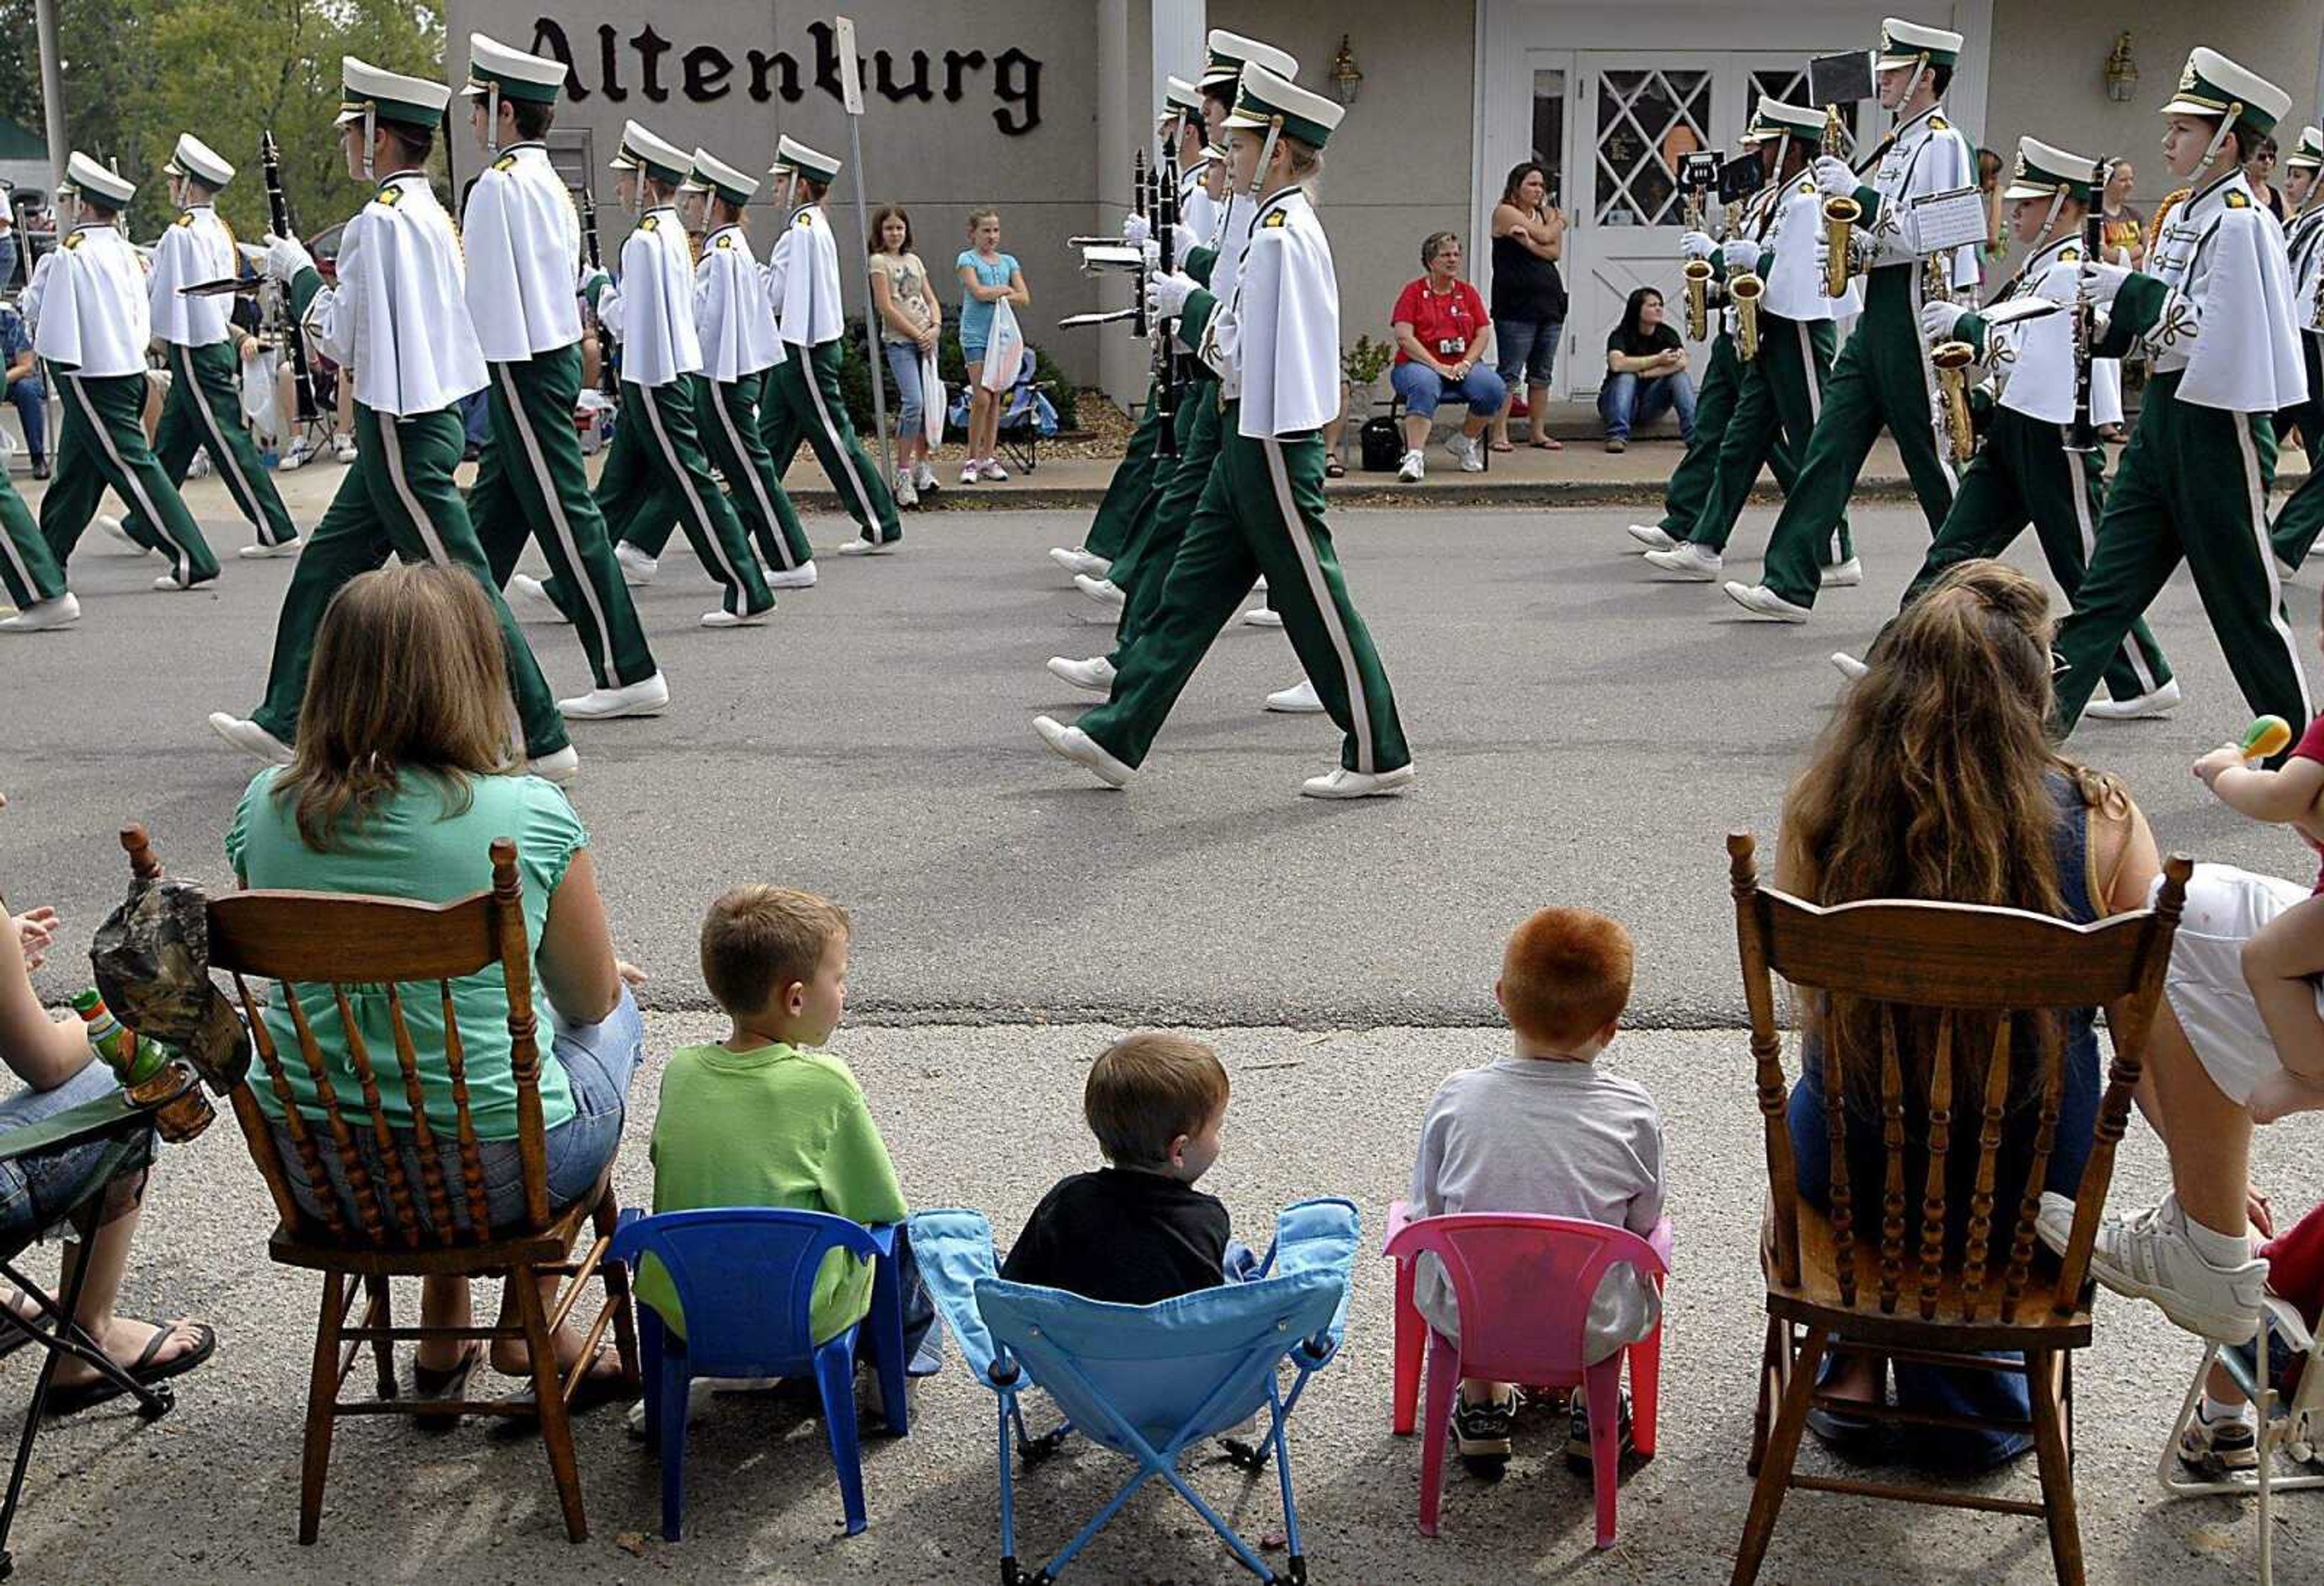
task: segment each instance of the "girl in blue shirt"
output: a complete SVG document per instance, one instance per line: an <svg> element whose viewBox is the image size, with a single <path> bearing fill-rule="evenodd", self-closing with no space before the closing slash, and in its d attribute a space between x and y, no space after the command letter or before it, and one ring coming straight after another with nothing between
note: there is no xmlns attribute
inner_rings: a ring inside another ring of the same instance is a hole
<svg viewBox="0 0 2324 1586"><path fill-rule="evenodd" d="M963 484L1009 477L995 457L1002 393L984 391L981 380L996 302L1005 300L1020 313L1031 301L1015 257L1000 251L1001 225L997 211L985 207L973 212L967 224L972 245L959 254L954 265L964 291L960 334L971 399L967 454L960 478Z"/></svg>

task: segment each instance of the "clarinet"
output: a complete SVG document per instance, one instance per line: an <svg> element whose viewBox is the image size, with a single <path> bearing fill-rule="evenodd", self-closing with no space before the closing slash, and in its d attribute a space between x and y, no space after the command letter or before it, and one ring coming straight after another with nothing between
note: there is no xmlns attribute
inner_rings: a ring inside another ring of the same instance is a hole
<svg viewBox="0 0 2324 1586"><path fill-rule="evenodd" d="M1167 318L1154 327L1152 355L1157 383L1155 406L1158 427L1156 442L1156 456L1175 460L1180 454L1175 431L1180 368L1175 339L1178 320ZM1159 267L1166 275L1176 271L1176 233L1179 219L1180 182L1177 133L1175 126L1158 163L1155 225L1158 235Z"/></svg>
<svg viewBox="0 0 2324 1586"><path fill-rule="evenodd" d="M1146 292L1150 274L1141 256L1135 271L1131 317L1133 336L1142 340L1149 337L1149 325L1146 307ZM1151 181L1142 148L1133 153L1132 212L1140 220L1149 219L1151 211L1149 202Z"/></svg>
<svg viewBox="0 0 2324 1586"><path fill-rule="evenodd" d="M580 203L586 263L593 273L602 270L601 253L593 189L585 185L582 189ZM600 392L608 395L618 394L618 378L613 356L611 339L601 320L596 320L593 309L592 318L596 326L600 367L597 385Z"/></svg>
<svg viewBox="0 0 2324 1586"><path fill-rule="evenodd" d="M2092 355L2095 327L2094 266L2103 244L2103 202L2093 201L2084 219L2082 256L2079 265L2075 301L2072 306L2073 409L2064 449L2084 455L2098 449L2098 438L2093 419L2094 360ZM2111 161L2100 166L2095 193L2102 196L2111 170Z"/></svg>
<svg viewBox="0 0 2324 1586"><path fill-rule="evenodd" d="M302 428L317 420L320 414L308 357L303 326L286 300L283 330L285 348L292 363L297 423ZM275 236L296 237L281 180L279 147L270 129L262 133L260 156L263 182L269 204L271 226Z"/></svg>

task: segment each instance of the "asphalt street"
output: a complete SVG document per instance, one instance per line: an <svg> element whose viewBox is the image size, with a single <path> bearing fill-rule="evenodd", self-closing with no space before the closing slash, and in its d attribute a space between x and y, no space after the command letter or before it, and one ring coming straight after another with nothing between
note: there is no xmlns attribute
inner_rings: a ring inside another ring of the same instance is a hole
<svg viewBox="0 0 2324 1586"><path fill-rule="evenodd" d="M703 905L742 878L796 882L841 898L857 917L860 1012L877 1019L1112 1019L1316 1027L1486 1022L1498 948L1515 921L1549 901L1593 905L1627 921L1641 941L1637 1022L1707 1028L1740 1022L1723 836L1736 827L1771 836L1783 791L1841 686L1825 654L1868 641L1916 565L1925 530L1906 509L1858 512L1868 583L1828 594L1805 628L1749 622L1711 586L1659 584L1627 549L1623 511L1341 513L1336 528L1355 591L1388 663L1420 773L1408 797L1336 806L1296 798L1298 781L1335 763L1338 736L1324 718L1264 715L1261 698L1300 675L1281 632L1231 625L1194 678L1138 780L1114 793L1042 749L1030 720L1088 702L1044 671L1047 656L1100 653L1111 629L1042 553L1080 537L1079 514L949 514L915 521L901 556L835 558L762 629L709 632L695 625L715 594L680 547L639 603L676 698L665 717L576 727L584 770L576 788L623 950L654 973L653 1006L704 1007L691 945ZM222 836L253 766L208 732L208 712L255 706L289 564L233 560L215 593L151 594L154 563L111 554L92 536L71 569L88 614L75 630L0 641L0 872L10 898L51 902L87 927L120 895L115 826L143 818L173 868L222 880ZM2211 802L2186 768L2248 719L2183 574L2153 613L2189 697L2176 720L2084 727L2070 752L2125 776L2168 847L2302 877L2314 862L2291 834L2257 827ZM589 679L569 632L528 627L554 685L578 693ZM195 498L222 547L243 542L208 480ZM2316 631L2313 580L2290 596L2303 645ZM1736 543L1756 551L1771 514L1755 508ZM77 988L69 954L42 987L58 998ZM815 518L819 544L844 537L841 520Z"/></svg>

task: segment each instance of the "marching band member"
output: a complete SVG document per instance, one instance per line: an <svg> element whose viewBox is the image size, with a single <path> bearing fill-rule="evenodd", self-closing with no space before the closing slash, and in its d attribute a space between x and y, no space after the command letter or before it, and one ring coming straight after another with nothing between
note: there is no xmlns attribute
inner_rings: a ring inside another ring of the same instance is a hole
<svg viewBox="0 0 2324 1586"><path fill-rule="evenodd" d="M465 451L459 402L488 383L483 355L465 303L464 264L452 225L423 171L451 94L448 86L385 71L351 56L343 58L343 102L337 120L350 177L379 184L341 235L334 285L327 288L297 237L268 237L267 272L284 283L318 349L352 374L358 455L298 561L279 620L264 704L251 719L215 712L208 723L226 741L263 760L289 763L317 632L331 597L348 581L395 557L468 569L484 587L501 624L525 750L534 774L567 781L579 764L545 679L502 599L453 476Z"/></svg>
<svg viewBox="0 0 2324 1586"><path fill-rule="evenodd" d="M543 142L567 71L560 60L518 51L481 33L472 33L467 96L474 134L491 160L466 199L462 240L466 261L466 300L487 367L489 429L467 504L494 577L533 611L576 625L594 680L591 693L558 703L567 720L652 715L667 707L670 692L654 660L588 480L573 416L582 381L581 327L582 240L578 214ZM513 568L529 538L538 543L556 581L557 593Z"/></svg>
<svg viewBox="0 0 2324 1586"><path fill-rule="evenodd" d="M2277 435L2296 426L2309 463L2308 476L2278 512L2272 532L2275 556L2284 569L2296 572L2324 527L2324 130L2308 125L2287 160L2286 195L2298 207L2286 230L2288 255L2294 285L2294 322L2300 328L2308 400L2276 415Z"/></svg>
<svg viewBox="0 0 2324 1586"><path fill-rule="evenodd" d="M1919 326L1924 260L1912 234L1911 205L1917 198L1975 188L1975 152L1944 115L1941 104L1964 41L1958 32L1891 18L1883 24L1877 64L1880 103L1896 113L1897 124L1876 152L1877 165L1868 183L1842 159L1826 155L1814 163L1816 187L1827 198L1852 198L1861 207L1858 235L1871 244L1863 316L1835 363L1801 472L1772 531L1760 584L1726 583L1727 595L1753 616L1794 623L1807 620L1821 586L1819 561L1875 440L1884 427L1893 437L1932 534L1950 509L1958 481L1937 433L1933 375ZM1952 290L1973 287L1978 279L1974 244L1950 249L1938 263Z"/></svg>
<svg viewBox="0 0 2324 1586"><path fill-rule="evenodd" d="M1259 200L1232 294L1222 301L1184 272L1158 277L1149 285L1148 312L1185 320L1204 360L1221 376L1222 449L1167 576L1155 624L1128 652L1110 699L1071 727L1042 715L1035 726L1049 747L1118 788L1133 775L1185 685L1258 576L1266 575L1287 635L1344 740L1339 766L1302 784L1305 797L1349 798L1400 793L1415 774L1385 669L1350 595L1323 518L1323 449L1318 430L1340 405L1338 294L1331 251L1305 188L1345 109L1255 64L1243 69L1230 127L1232 183Z"/></svg>
<svg viewBox="0 0 2324 1586"><path fill-rule="evenodd" d="M1984 443L1966 469L1951 512L1899 606L1908 605L1960 560L1999 556L2031 521L2055 582L2071 603L2081 586L2106 498L2103 450L2075 451L2069 443L2078 400L2074 317L2070 310L1996 325L1970 309L1932 303L1923 309L1923 328L1932 345L1958 339L1976 348L1997 388ZM2012 181L2003 193L2018 241L2030 249L2023 264L1988 309L2038 297L2071 310L2081 290L2085 221L2104 184L2104 168L2089 159L2028 137L2020 140ZM2181 694L2163 651L2142 616L2132 625L2104 669L2110 700L2091 704L2088 714L2110 719L2162 715L2180 703ZM2091 359L2087 421L2099 428L2122 422L2120 364L2115 358ZM1862 675L1864 663L1840 653L1833 663L1850 677Z"/></svg>
<svg viewBox="0 0 2324 1586"><path fill-rule="evenodd" d="M2294 636L2284 614L2264 508L2276 456L2272 416L2307 395L2282 229L2256 204L2241 168L2248 146L2271 132L2291 101L2280 88L2212 50L2194 49L2164 115L2163 158L2172 176L2195 185L2154 239L2145 272L2105 263L2089 266L2110 305L2108 329L2096 348L2108 357L2143 350L2151 370L2137 422L2107 496L2089 570L2054 642L2063 669L2056 683L2059 729L2070 732L2125 637L2183 558L2250 709L2299 723L2314 717Z"/></svg>
<svg viewBox="0 0 2324 1586"><path fill-rule="evenodd" d="M1856 285L1837 300L1826 295L1822 267L1824 237L1821 192L1809 171L1825 121L1814 109L1763 97L1757 111L1761 158L1771 180L1718 260L1729 282L1746 271L1761 278L1755 357L1738 364L1735 395L1696 518L1674 534L1672 545L1647 552L1648 564L1692 580L1711 581L1720 572L1723 551L1763 465L1770 466L1788 496L1797 484L1797 460L1806 455L1833 367L1837 319L1859 311ZM1862 576L1844 512L1832 530L1819 576L1823 586L1854 585Z"/></svg>

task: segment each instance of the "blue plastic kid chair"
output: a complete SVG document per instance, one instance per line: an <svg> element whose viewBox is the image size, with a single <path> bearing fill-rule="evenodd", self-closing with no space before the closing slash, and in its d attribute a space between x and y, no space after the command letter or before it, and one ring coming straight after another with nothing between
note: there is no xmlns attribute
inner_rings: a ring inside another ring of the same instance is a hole
<svg viewBox="0 0 2324 1586"><path fill-rule="evenodd" d="M662 1536L675 1543L681 1535L683 1465L690 1383L696 1378L813 1377L819 1389L849 1535L867 1528L853 1383L859 1332L871 1330L885 1421L891 1435L908 1433L901 1298L894 1254L895 1225L868 1227L826 1213L737 1206L649 1215L624 1210L608 1256L634 1268L643 1255L653 1255L669 1277L685 1319L686 1337L672 1334L651 1306L639 1306L648 1443L662 1463ZM872 1304L866 1319L818 1343L810 1331L809 1305L816 1276L826 1253L836 1248L875 1261Z"/></svg>
<svg viewBox="0 0 2324 1586"><path fill-rule="evenodd" d="M989 1222L973 1210L930 1211L911 1219L912 1245L922 1279L979 1380L998 1396L1001 1574L1005 1586L1047 1586L1148 1480L1162 1479L1201 1515L1242 1564L1263 1581L1303 1586L1307 1578L1284 1428L1311 1375L1334 1358L1343 1333L1360 1219L1352 1203L1336 1198L1298 1202L1280 1213L1275 1244L1250 1278L1146 1306L1114 1305L999 1279ZM1012 1444L1030 1468L1073 1430L1133 1462L1137 1470L1073 1540L1036 1572L1021 1572L1015 1555ZM1272 1456L1280 1483L1288 1557L1279 1574L1181 1477L1177 1466L1189 1446L1237 1427L1263 1410L1268 1416L1259 1445L1242 1462L1254 1471ZM1019 1400L1032 1387L1047 1392L1065 1416L1065 1425L1038 1439L1028 1436ZM1277 1373L1286 1358L1296 1372L1286 1392Z"/></svg>

